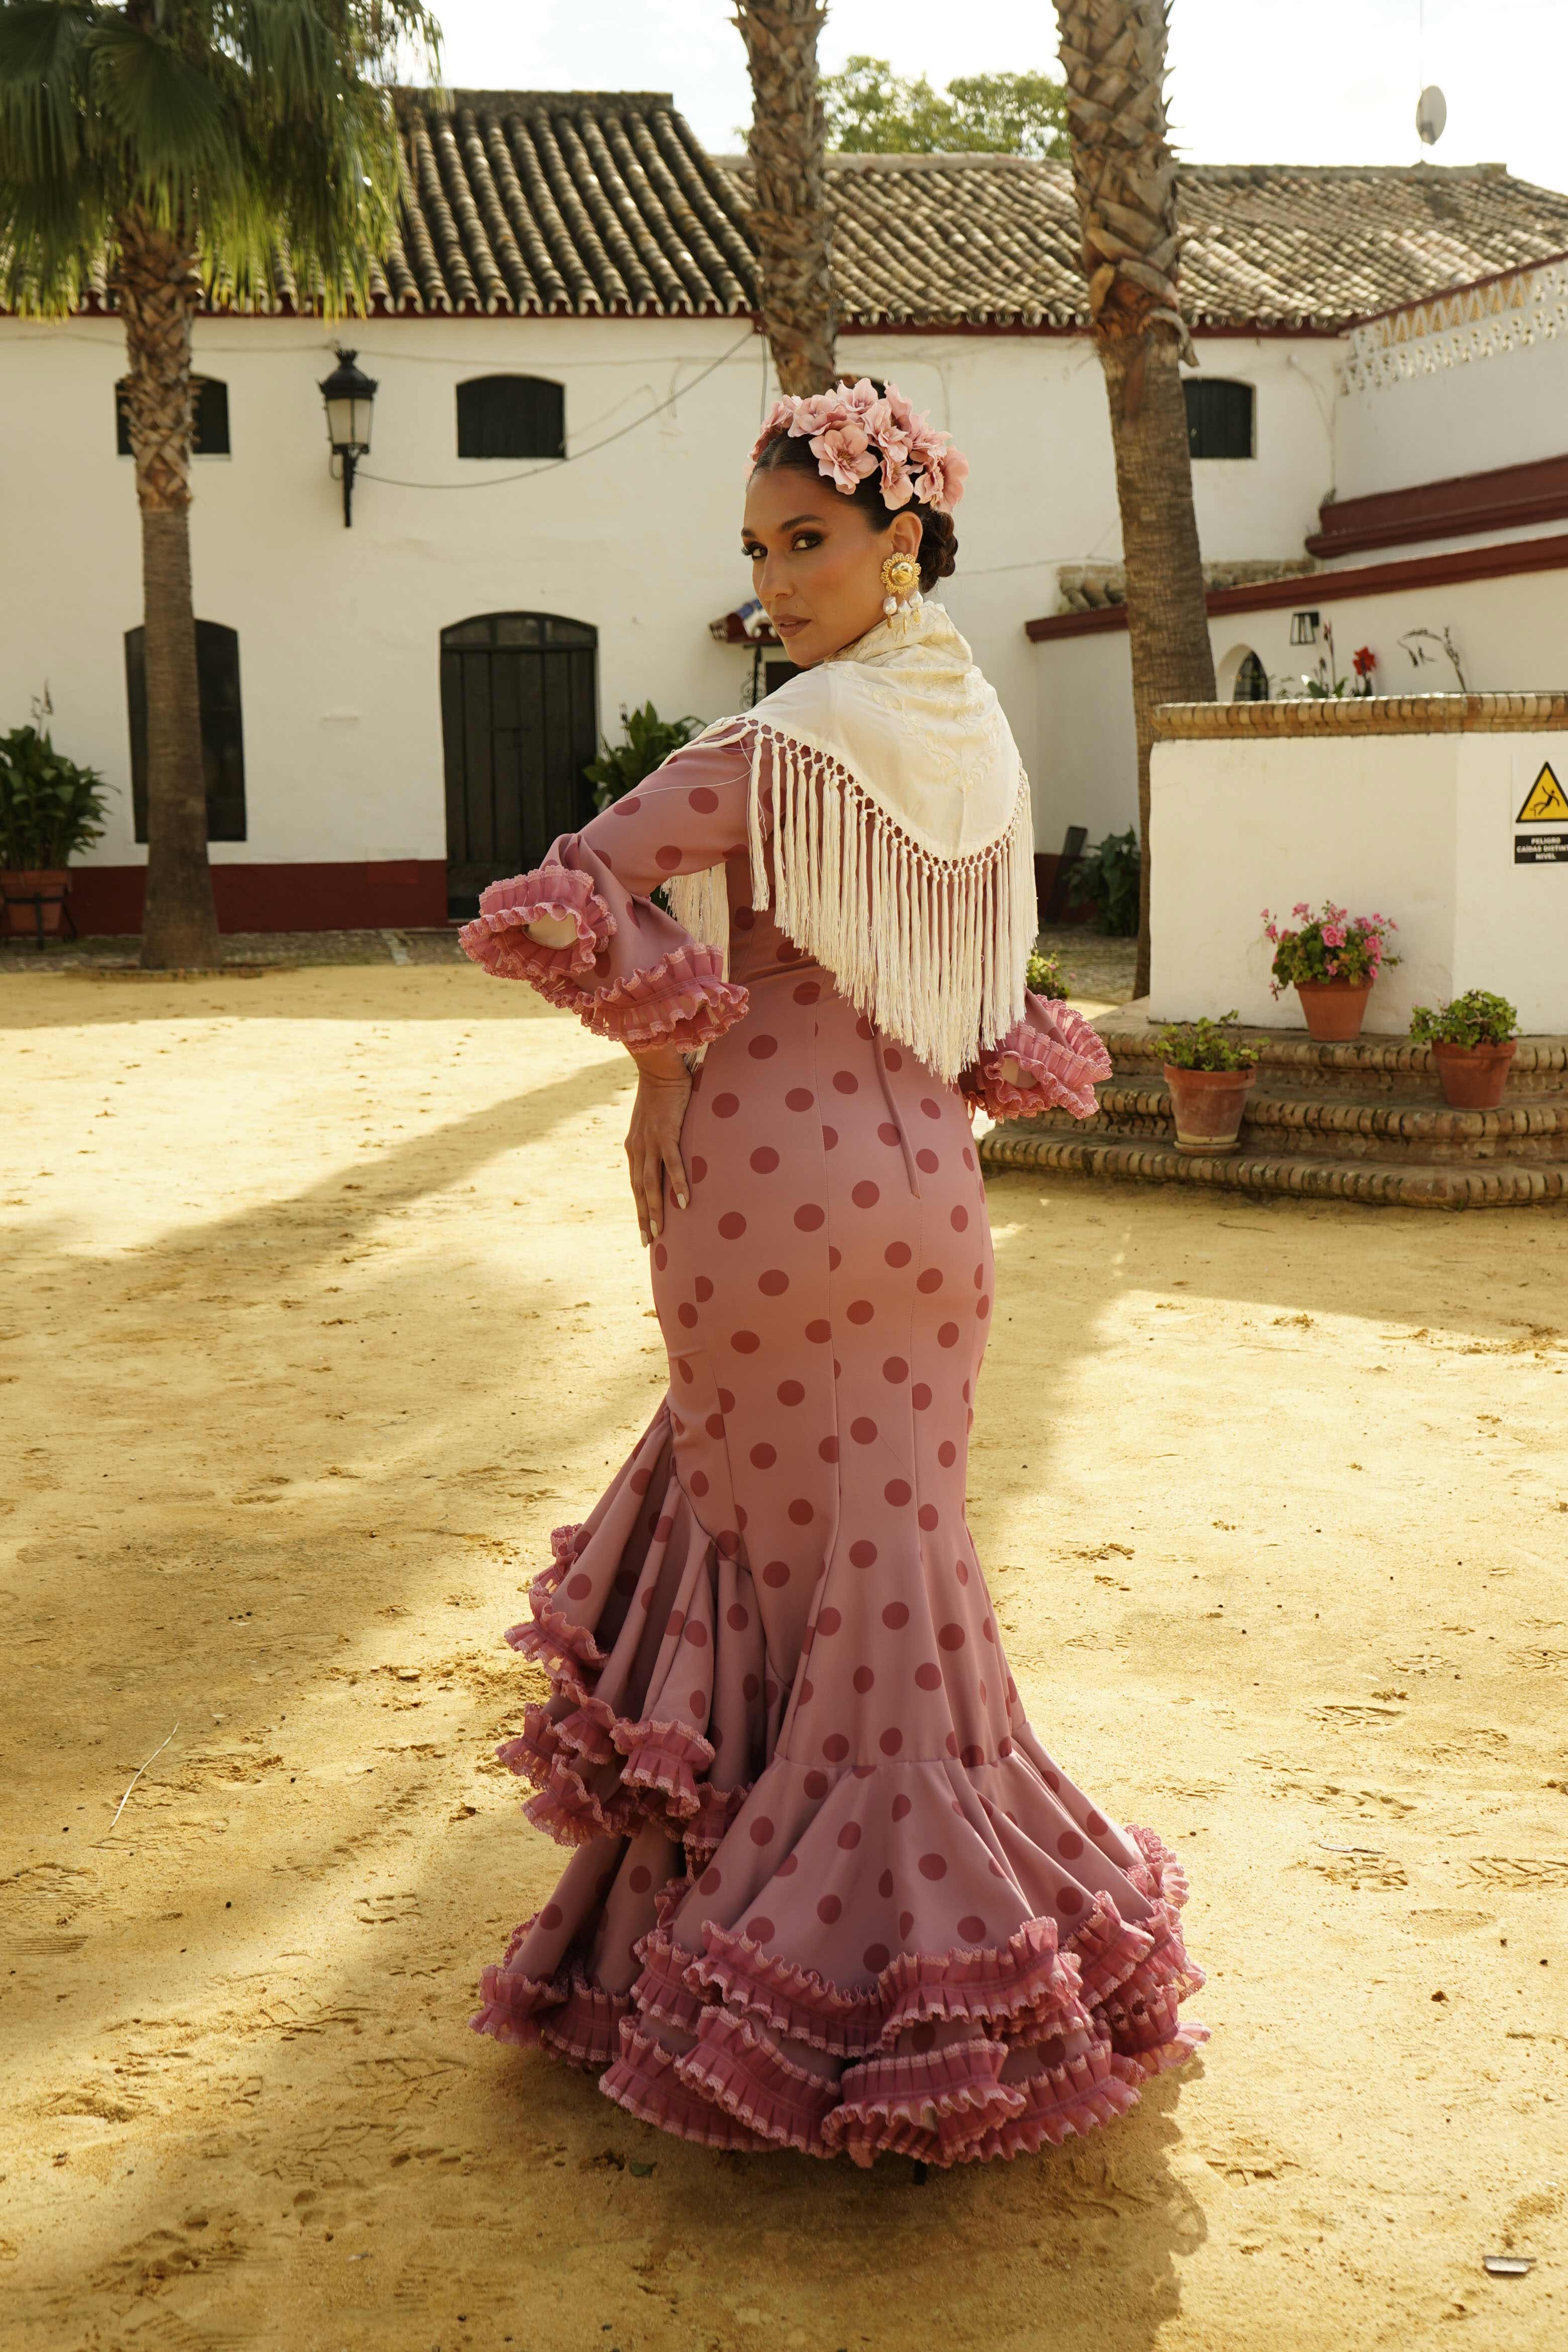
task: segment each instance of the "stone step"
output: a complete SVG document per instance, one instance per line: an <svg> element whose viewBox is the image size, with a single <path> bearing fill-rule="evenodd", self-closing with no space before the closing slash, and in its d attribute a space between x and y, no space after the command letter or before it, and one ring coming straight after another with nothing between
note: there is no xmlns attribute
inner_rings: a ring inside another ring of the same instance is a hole
<svg viewBox="0 0 1568 2352"><path fill-rule="evenodd" d="M1371 1205L1448 1209L1531 1206L1568 1197L1568 1160L1523 1164L1500 1161L1404 1163L1249 1150L1217 1156L1186 1155L1170 1145L1124 1139L1095 1141L1082 1131L1033 1133L1043 1122L1037 1120L997 1126L981 1141L978 1157L988 1173L1016 1170L1074 1173L1092 1178L1196 1185L1221 1192L1248 1192L1351 1201Z"/></svg>
<svg viewBox="0 0 1568 2352"><path fill-rule="evenodd" d="M1243 1150L1402 1162L1449 1163L1568 1161L1568 1097L1524 1098L1492 1111L1460 1111L1434 1099L1404 1094L1375 1099L1285 1092L1259 1078L1248 1098L1238 1148ZM1170 1093L1164 1079L1118 1076L1098 1087L1099 1113L1081 1122L1061 1112L1047 1113L1030 1123L1039 1132L1075 1133L1089 1141L1174 1145L1175 1129Z"/></svg>

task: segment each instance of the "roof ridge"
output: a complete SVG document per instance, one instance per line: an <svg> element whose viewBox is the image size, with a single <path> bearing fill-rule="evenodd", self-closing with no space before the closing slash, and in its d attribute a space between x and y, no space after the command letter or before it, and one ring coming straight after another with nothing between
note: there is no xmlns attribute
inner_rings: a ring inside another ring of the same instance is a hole
<svg viewBox="0 0 1568 2352"><path fill-rule="evenodd" d="M426 106L439 113L453 113L459 106L538 105L559 111L662 110L677 112L671 91L602 90L547 89L488 89L417 85L395 85L392 93L396 101Z"/></svg>

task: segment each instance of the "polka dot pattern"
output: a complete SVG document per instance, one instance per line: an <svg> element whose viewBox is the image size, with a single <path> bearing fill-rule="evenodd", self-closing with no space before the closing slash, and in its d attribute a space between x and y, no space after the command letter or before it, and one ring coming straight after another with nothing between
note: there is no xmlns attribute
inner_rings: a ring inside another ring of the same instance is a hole
<svg viewBox="0 0 1568 2352"><path fill-rule="evenodd" d="M1025 1904L1068 1933L1086 1901L1078 1878L1107 1825L1065 1782L1049 1797L1012 1747L1026 1732L964 1520L967 1420L989 1325L998 1313L980 1181L963 1103L897 1041L879 1034L764 913L732 908L730 972L750 992L745 1016L710 1044L696 1075L681 1143L695 1191L648 1254L658 1325L671 1349L671 1403L638 1452L640 1486L601 1516L555 1590L554 1608L616 1654L629 1717L688 1727L721 1753L714 1784L755 1786L758 1797L702 1863L675 1933L695 1947L705 1917L723 1922L773 1956L839 1980L873 1980L908 1950L979 1949L1005 1942L1021 1916L1012 1855L1035 1854ZM620 873L696 872L736 797L705 777L690 787L650 782L613 819ZM666 1864L648 1844L620 1875L628 1937L647 1932ZM650 916L645 946L622 891L612 956L656 962L669 932ZM1019 1836L976 1842L980 1798L1018 1815ZM556 1942L593 1930L577 1892L553 1910Z"/></svg>

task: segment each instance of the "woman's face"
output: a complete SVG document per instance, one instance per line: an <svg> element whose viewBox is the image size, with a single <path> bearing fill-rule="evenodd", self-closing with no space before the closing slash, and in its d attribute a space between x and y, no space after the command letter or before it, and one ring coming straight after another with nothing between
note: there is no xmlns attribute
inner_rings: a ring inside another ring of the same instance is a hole
<svg viewBox="0 0 1568 2352"><path fill-rule="evenodd" d="M800 668L814 666L866 633L883 617L882 564L894 553L916 555L921 539L921 520L907 509L896 515L886 531L870 528L864 512L818 473L789 465L754 471L747 489L742 532L742 547L752 566L754 592L764 606L792 661Z"/></svg>

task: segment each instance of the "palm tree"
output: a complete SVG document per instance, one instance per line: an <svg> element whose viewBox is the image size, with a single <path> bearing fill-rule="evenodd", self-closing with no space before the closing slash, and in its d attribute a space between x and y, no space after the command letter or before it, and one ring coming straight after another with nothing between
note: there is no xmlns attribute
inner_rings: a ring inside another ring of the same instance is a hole
<svg viewBox="0 0 1568 2352"><path fill-rule="evenodd" d="M1155 709L1165 701L1213 700L1216 688L1193 497L1186 410L1177 362L1195 357L1179 305L1176 163L1166 143L1165 86L1168 0L1057 0L1073 179L1082 227L1090 311L1107 390L1123 536L1136 737L1142 869L1136 995L1149 991L1149 765Z"/></svg>
<svg viewBox="0 0 1568 2352"><path fill-rule="evenodd" d="M817 68L817 38L826 14L825 0L736 0L735 20L746 43L754 102L748 142L754 181L751 225L758 254L764 321L781 390L808 395L835 382L835 314L830 256L831 230L825 188L823 105Z"/></svg>
<svg viewBox="0 0 1568 2352"><path fill-rule="evenodd" d="M207 848L188 521L193 429L192 316L204 299L267 286L281 260L306 298L329 312L364 296L371 260L386 250L395 226L400 158L388 85L404 54L438 65L439 27L417 0L0 0L0 294L16 311L64 315L101 281L112 293L126 328L127 404L141 527L148 729L148 877L141 962L150 969L214 966L220 959Z"/></svg>

